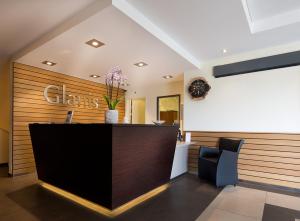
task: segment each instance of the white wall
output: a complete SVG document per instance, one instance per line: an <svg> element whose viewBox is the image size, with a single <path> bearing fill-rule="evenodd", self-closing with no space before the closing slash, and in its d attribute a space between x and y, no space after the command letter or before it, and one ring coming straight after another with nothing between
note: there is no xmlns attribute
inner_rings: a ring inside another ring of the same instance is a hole
<svg viewBox="0 0 300 221"><path fill-rule="evenodd" d="M203 66L202 70L189 71L184 74L185 95L184 110L184 129L194 131L234 131L238 132L242 131L249 132L283 132L300 133L300 66L259 72L220 78L214 78L212 75L212 67L216 65L244 60L280 53L286 52L291 49L296 50L300 50L300 43L291 47L290 45L273 48L225 58L221 60L212 62ZM206 99L199 101L192 100L187 92L187 86L191 79L201 76L206 78L211 87Z"/></svg>
<svg viewBox="0 0 300 221"><path fill-rule="evenodd" d="M129 104L129 100L133 98L144 98L146 99L146 103L145 107L146 111L146 115L145 119L147 124L151 123L156 120L157 114L157 97L160 96L173 95L177 94L181 94L181 103L183 103L183 81L177 81L179 82L174 82L166 83L159 85L155 85L147 87L133 88L131 88L127 89L126 96L126 116L129 117L129 112L130 108Z"/></svg>

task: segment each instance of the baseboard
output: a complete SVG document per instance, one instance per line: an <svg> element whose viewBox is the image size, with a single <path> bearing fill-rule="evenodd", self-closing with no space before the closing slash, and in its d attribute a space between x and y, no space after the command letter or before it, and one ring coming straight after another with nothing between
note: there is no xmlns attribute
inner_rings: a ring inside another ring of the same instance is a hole
<svg viewBox="0 0 300 221"><path fill-rule="evenodd" d="M247 187L261 190L278 193L285 194L293 196L297 196L300 197L300 189L293 188L275 185L262 183L245 180L240 180L239 178L239 181L237 185L244 187ZM193 175L197 175L199 174L195 171L188 171L188 173Z"/></svg>
<svg viewBox="0 0 300 221"><path fill-rule="evenodd" d="M261 183L245 180L239 180L238 186L247 187L265 191L278 193L283 194L300 197L300 189L293 188L281 186L269 184Z"/></svg>
<svg viewBox="0 0 300 221"><path fill-rule="evenodd" d="M198 175L197 171L188 171L189 174Z"/></svg>

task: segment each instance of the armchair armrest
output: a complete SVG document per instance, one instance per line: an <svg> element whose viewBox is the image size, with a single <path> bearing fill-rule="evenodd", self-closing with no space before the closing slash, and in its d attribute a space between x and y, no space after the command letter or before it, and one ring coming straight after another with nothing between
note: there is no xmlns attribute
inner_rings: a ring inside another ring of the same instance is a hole
<svg viewBox="0 0 300 221"><path fill-rule="evenodd" d="M226 180L235 180L235 184L237 181L237 170L238 154L237 152L227 151L228 150L223 150L220 156L217 167L217 186L222 186L222 182L224 182L226 185Z"/></svg>
<svg viewBox="0 0 300 221"><path fill-rule="evenodd" d="M218 155L219 155L219 149L217 148L212 147L200 146L199 153L199 157L212 157Z"/></svg>

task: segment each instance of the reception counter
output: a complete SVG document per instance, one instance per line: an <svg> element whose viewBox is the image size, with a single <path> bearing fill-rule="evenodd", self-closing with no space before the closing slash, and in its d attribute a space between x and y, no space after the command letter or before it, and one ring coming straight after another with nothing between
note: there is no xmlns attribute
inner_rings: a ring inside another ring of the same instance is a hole
<svg viewBox="0 0 300 221"><path fill-rule="evenodd" d="M90 208L109 216L115 216L128 209L162 191L166 188L170 178L176 143L176 139L178 127L172 126L138 125L124 124L29 124L38 177L43 186L64 196Z"/></svg>

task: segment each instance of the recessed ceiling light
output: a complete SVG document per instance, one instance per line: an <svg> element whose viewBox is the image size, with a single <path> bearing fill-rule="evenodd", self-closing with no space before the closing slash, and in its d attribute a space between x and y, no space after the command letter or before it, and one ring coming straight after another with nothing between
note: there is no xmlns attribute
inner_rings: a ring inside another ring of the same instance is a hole
<svg viewBox="0 0 300 221"><path fill-rule="evenodd" d="M95 39L93 39L88 41L85 43L91 46L96 48L100 47L104 45L105 44Z"/></svg>
<svg viewBox="0 0 300 221"><path fill-rule="evenodd" d="M97 75L93 75L95 74L89 76L92 78L99 78L101 76Z"/></svg>
<svg viewBox="0 0 300 221"><path fill-rule="evenodd" d="M223 52L224 54L227 53L227 49L223 49Z"/></svg>
<svg viewBox="0 0 300 221"><path fill-rule="evenodd" d="M162 77L165 79L170 79L174 77L171 75L167 75Z"/></svg>
<svg viewBox="0 0 300 221"><path fill-rule="evenodd" d="M139 62L134 64L134 65L138 67L143 67L149 65L144 62Z"/></svg>
<svg viewBox="0 0 300 221"><path fill-rule="evenodd" d="M56 63L49 61L45 60L47 61L43 61L42 63L48 65L48 66L52 66L56 65Z"/></svg>
<svg viewBox="0 0 300 221"><path fill-rule="evenodd" d="M94 46L99 46L99 42L95 41L93 41L92 44Z"/></svg>

